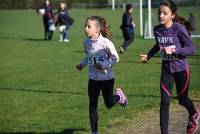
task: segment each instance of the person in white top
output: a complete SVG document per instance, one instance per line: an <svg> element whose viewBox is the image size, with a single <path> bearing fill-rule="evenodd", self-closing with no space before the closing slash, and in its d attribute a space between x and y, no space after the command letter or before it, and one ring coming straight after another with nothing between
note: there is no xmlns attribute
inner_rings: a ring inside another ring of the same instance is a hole
<svg viewBox="0 0 200 134"><path fill-rule="evenodd" d="M84 67L89 66L89 75L88 73L89 79L88 85L89 107L89 113L92 132L92 134L97 134L98 132L98 110L97 112L98 98L101 90L103 96L106 107L109 108L113 107L116 103L118 103L122 106L126 106L128 103L127 99L123 92L120 88L115 89L115 94L113 94L114 80L114 76L112 68L113 65L119 61L119 57L115 48L114 44L107 38L109 35L109 31L108 29L109 27L106 21L103 17L96 16L92 16L86 19L85 30L86 38L84 41L84 48L86 55L86 56L76 67L77 69L81 71Z"/></svg>

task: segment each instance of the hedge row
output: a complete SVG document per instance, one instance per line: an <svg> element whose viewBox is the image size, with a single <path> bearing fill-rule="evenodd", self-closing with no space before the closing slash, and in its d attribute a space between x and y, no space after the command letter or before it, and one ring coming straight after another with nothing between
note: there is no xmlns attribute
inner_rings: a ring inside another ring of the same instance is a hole
<svg viewBox="0 0 200 134"><path fill-rule="evenodd" d="M0 0L0 9L30 9L30 8L34 9L39 7L43 2L43 0ZM75 3L81 3L97 5L102 4L107 4L108 2L108 0L50 0L54 7L57 8L58 8L59 4L61 1L65 1L68 5L69 8L71 8L71 5Z"/></svg>

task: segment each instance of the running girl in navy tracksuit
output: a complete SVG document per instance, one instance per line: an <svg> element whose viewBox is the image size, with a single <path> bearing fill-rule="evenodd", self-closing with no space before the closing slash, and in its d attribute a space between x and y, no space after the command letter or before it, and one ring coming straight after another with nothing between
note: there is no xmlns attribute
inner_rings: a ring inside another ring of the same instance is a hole
<svg viewBox="0 0 200 134"><path fill-rule="evenodd" d="M131 4L127 4L126 6L126 10L122 17L122 23L120 27L122 31L124 39L124 41L122 45L120 47L120 53L124 53L127 49L130 44L134 41L134 34L135 24L131 15L131 14L133 10L133 8Z"/></svg>
<svg viewBox="0 0 200 134"><path fill-rule="evenodd" d="M113 65L119 61L119 58L116 50L113 43L107 38L105 38L109 35L108 32L108 26L104 18L96 16L93 16L86 19L85 30L86 36L87 36L85 40L84 41L84 48L86 55L86 57L82 60L80 64L76 66L78 70L81 70L88 65L89 67L89 80L88 85L89 107L89 113L92 132L92 134L98 134L98 110L97 112L98 98L101 90L103 96L106 107L109 108L113 107L116 103L118 103L123 106L127 106L127 101L126 97L121 89L119 88L116 89L115 94L113 94L114 80L114 76L112 68Z"/></svg>
<svg viewBox="0 0 200 134"><path fill-rule="evenodd" d="M141 55L141 60L146 63L149 59L150 60L159 50L162 58L162 63L160 83L161 102L160 105L160 120L161 134L168 134L169 109L170 102L170 98L172 93L172 89L175 82L179 103L180 105L184 106L187 110L189 114L189 121L187 126L187 130L188 134L192 134L197 131L200 117L199 109L195 109L193 102L189 99L188 95L188 91L190 79L190 74L189 67L188 63L186 59L187 56L192 54L196 51L196 47L193 44L190 36L185 26L178 22L176 18L178 18L177 13L176 14L177 9L176 4L171 0L161 1L158 11L158 17L160 24L154 27L154 32L156 43L153 48L149 51L147 55Z"/></svg>
<svg viewBox="0 0 200 134"><path fill-rule="evenodd" d="M38 9L38 11L43 17L44 30L44 34L45 38L43 39L47 40L51 40L53 36L53 30L51 30L49 29L50 25L50 23L53 23L54 16L53 15L53 8L51 4L50 5L50 0L44 0L44 2L42 6ZM41 11L41 9L45 11L41 14L39 11L40 9Z"/></svg>
<svg viewBox="0 0 200 134"><path fill-rule="evenodd" d="M69 40L68 31L70 27L73 23L73 19L69 16L67 9L67 7L66 3L62 2L60 4L60 9L59 7L58 13L56 25L59 25L60 39L59 41L69 42Z"/></svg>

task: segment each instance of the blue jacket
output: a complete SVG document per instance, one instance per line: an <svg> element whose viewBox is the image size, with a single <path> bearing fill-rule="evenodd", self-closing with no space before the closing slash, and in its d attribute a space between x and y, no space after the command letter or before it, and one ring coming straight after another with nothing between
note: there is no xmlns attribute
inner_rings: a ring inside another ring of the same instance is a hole
<svg viewBox="0 0 200 134"><path fill-rule="evenodd" d="M70 17L67 11L68 10L61 10L61 8L58 12L58 21L56 22L56 26L57 24L62 25L66 25L67 27L71 25L72 25L74 20Z"/></svg>

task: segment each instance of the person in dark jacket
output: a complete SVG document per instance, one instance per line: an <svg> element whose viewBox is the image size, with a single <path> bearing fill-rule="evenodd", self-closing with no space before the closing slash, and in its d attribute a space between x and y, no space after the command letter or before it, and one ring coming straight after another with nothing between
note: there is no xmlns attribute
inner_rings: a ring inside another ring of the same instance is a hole
<svg viewBox="0 0 200 134"><path fill-rule="evenodd" d="M120 47L120 53L124 53L127 49L127 48L134 40L134 32L135 24L131 15L131 14L133 10L133 8L131 4L127 4L126 6L126 10L122 17L122 23L120 27L122 31L124 39L124 40L123 44Z"/></svg>
<svg viewBox="0 0 200 134"><path fill-rule="evenodd" d="M60 9L59 7L57 18L56 25L59 25L60 39L59 41L69 42L69 38L68 31L70 27L73 23L73 19L69 16L67 9L67 6L65 2L61 2L60 5Z"/></svg>
<svg viewBox="0 0 200 134"><path fill-rule="evenodd" d="M38 13L43 16L44 32L44 39L47 40L51 40L52 38L54 29L50 29L50 25L53 24L54 15L53 14L53 8L50 2L50 0L44 0L44 2L40 8L38 9Z"/></svg>

